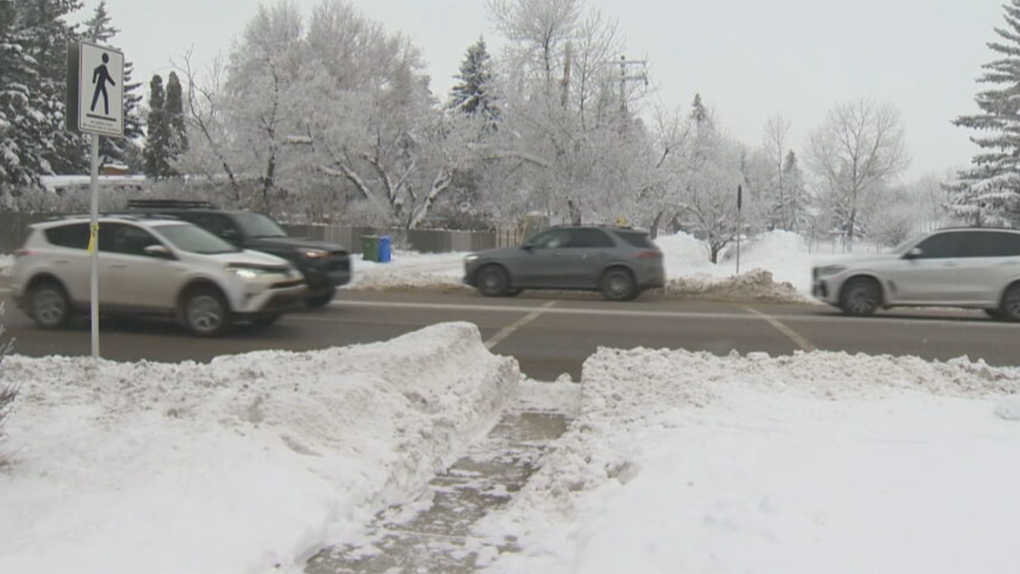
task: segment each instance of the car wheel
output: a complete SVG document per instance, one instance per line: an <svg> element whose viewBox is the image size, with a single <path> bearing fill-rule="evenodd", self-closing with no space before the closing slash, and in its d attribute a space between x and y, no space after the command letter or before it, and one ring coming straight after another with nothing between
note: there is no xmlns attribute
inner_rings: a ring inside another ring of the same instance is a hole
<svg viewBox="0 0 1020 574"><path fill-rule="evenodd" d="M261 316L255 318L251 321L252 325L259 327L267 327L272 325L276 323L282 317L282 313L275 313Z"/></svg>
<svg viewBox="0 0 1020 574"><path fill-rule="evenodd" d="M225 299L218 290L208 287L200 287L191 291L183 300L181 314L186 327L198 336L209 337L217 336L225 331L231 324L230 309Z"/></svg>
<svg viewBox="0 0 1020 574"><path fill-rule="evenodd" d="M874 314L882 305L882 295L880 285L872 278L859 277L849 280L843 289L840 306L844 313L851 316L868 316Z"/></svg>
<svg viewBox="0 0 1020 574"><path fill-rule="evenodd" d="M511 293L509 276L503 268L495 265L489 265L479 270L476 279L476 285L479 292L488 297L499 297L506 296Z"/></svg>
<svg viewBox="0 0 1020 574"><path fill-rule="evenodd" d="M613 301L627 301L636 298L639 292L635 281L632 275L628 270L617 268L606 271L600 282L600 291L604 298Z"/></svg>
<svg viewBox="0 0 1020 574"><path fill-rule="evenodd" d="M1004 296L1001 310L1002 316L1005 320L1016 322L1020 322L1020 282L1008 288Z"/></svg>
<svg viewBox="0 0 1020 574"><path fill-rule="evenodd" d="M984 313L989 317L993 319L1000 320L1004 319L1005 315L1002 309L983 309Z"/></svg>
<svg viewBox="0 0 1020 574"><path fill-rule="evenodd" d="M43 281L33 288L30 301L30 313L33 320L41 327L49 329L59 328L68 325L73 315L73 307L70 300L62 286L55 281Z"/></svg>
<svg viewBox="0 0 1020 574"><path fill-rule="evenodd" d="M329 292L309 297L305 301L307 306L311 308L322 308L328 305L333 300L335 293L334 289Z"/></svg>

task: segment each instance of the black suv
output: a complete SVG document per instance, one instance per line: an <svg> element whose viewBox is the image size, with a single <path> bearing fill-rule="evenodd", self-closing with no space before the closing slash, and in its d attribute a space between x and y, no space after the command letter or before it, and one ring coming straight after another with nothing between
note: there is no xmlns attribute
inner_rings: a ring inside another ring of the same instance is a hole
<svg viewBox="0 0 1020 574"><path fill-rule="evenodd" d="M351 266L348 252L340 245L310 239L290 237L276 222L262 214L240 211L223 211L204 201L158 200L133 200L128 202L128 210L172 216L196 225L240 248L267 253L288 260L304 275L308 288L307 305L317 308L326 306L333 298L336 288L350 282L351 276Z"/></svg>

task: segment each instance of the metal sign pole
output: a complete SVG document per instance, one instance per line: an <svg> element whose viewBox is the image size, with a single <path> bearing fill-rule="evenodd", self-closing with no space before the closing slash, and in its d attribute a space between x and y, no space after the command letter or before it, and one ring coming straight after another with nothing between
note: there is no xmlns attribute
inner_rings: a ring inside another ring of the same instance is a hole
<svg viewBox="0 0 1020 574"><path fill-rule="evenodd" d="M98 249L98 234L99 230L98 219L99 191L98 186L99 148L100 135L93 133L91 137L91 182L90 237L88 247L90 256L91 274L91 297L90 304L91 326L91 345L92 357L97 360L100 356L99 323L99 288Z"/></svg>
<svg viewBox="0 0 1020 574"><path fill-rule="evenodd" d="M741 237L743 228L742 223L742 186L738 184L737 197L737 201L738 217L736 239L736 275L740 274Z"/></svg>

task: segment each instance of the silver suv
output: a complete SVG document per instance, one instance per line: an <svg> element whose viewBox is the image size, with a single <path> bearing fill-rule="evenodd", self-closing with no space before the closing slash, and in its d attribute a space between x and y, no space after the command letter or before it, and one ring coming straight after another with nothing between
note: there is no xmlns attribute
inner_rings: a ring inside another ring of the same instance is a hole
<svg viewBox="0 0 1020 574"><path fill-rule="evenodd" d="M198 336L213 336L221 333L237 320L266 325L275 322L283 312L299 304L307 289L300 273L283 259L262 253L241 250L206 231L189 223L164 217L108 216L100 219L99 252L99 302L102 313L170 315ZM89 222L85 217L73 217L33 225L22 248L15 253L12 288L15 301L37 324L45 328L65 326L77 311L87 311L90 294Z"/></svg>
<svg viewBox="0 0 1020 574"><path fill-rule="evenodd" d="M623 227L578 226L553 228L538 234L519 247L490 250L466 256L464 283L475 287L485 296L513 296L525 289L583 290L598 291L607 299L621 301L635 299L643 290L662 287L665 281L662 254L645 232Z"/></svg>
<svg viewBox="0 0 1020 574"><path fill-rule="evenodd" d="M962 228L937 231L905 242L886 255L869 258L843 261L813 268L813 293L816 298L839 307L848 315L870 315L879 309L900 306L939 306L981 309L994 318L1020 321L1020 230Z"/></svg>

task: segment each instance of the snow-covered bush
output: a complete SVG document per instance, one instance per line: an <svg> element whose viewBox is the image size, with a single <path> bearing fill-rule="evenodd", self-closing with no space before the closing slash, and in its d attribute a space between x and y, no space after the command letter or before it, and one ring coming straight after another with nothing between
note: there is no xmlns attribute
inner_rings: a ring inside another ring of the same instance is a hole
<svg viewBox="0 0 1020 574"><path fill-rule="evenodd" d="M5 440L4 424L10 413L18 393L18 386L11 384L0 384L0 445ZM13 345L13 341L9 341L5 343L0 341L0 369L2 369L4 358ZM4 303L0 302L0 338L2 338L4 331L3 320L5 313ZM3 467L8 461L8 455L0 448L0 467Z"/></svg>

